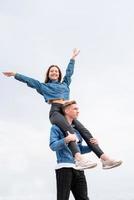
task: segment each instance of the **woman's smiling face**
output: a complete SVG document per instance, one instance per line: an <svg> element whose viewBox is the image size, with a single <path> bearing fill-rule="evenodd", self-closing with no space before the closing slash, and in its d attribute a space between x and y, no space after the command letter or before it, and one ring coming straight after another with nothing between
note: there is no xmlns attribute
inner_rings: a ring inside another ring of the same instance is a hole
<svg viewBox="0 0 134 200"><path fill-rule="evenodd" d="M54 66L55 67L51 67L49 71L49 79L52 80L58 80L59 76L59 72L58 68Z"/></svg>

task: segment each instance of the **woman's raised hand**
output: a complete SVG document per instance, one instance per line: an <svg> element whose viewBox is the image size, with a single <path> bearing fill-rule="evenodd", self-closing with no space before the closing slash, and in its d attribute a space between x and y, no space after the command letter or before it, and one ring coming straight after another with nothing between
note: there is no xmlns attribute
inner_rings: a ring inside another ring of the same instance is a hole
<svg viewBox="0 0 134 200"><path fill-rule="evenodd" d="M16 73L12 72L3 72L4 75L8 77L15 76Z"/></svg>
<svg viewBox="0 0 134 200"><path fill-rule="evenodd" d="M80 52L80 50L76 48L74 48L72 54L72 59L76 59L75 58Z"/></svg>

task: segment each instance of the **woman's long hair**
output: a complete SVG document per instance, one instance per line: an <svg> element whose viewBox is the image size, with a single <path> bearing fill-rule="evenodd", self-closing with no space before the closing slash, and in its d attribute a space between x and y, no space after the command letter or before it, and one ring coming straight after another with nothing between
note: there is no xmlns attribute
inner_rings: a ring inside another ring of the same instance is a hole
<svg viewBox="0 0 134 200"><path fill-rule="evenodd" d="M49 72L52 67L56 67L58 69L59 73L58 83L59 82L60 82L62 78L62 74L60 68L56 65L51 65L48 69L46 73L45 83L48 83L50 81L49 76Z"/></svg>

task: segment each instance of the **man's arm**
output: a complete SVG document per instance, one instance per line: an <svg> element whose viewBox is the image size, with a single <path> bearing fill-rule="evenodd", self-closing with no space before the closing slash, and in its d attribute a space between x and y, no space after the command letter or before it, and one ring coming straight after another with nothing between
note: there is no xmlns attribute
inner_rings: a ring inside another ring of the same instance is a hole
<svg viewBox="0 0 134 200"><path fill-rule="evenodd" d="M64 147L68 144L66 144L64 138L62 138L60 137L61 131L56 125L54 125L51 127L50 134L50 138L49 145L52 151L53 150L54 151L59 150L63 148L66 148Z"/></svg>
<svg viewBox="0 0 134 200"><path fill-rule="evenodd" d="M92 151L89 146L85 145L79 144L79 146L81 154L91 153L90 152Z"/></svg>
<svg viewBox="0 0 134 200"><path fill-rule="evenodd" d="M50 140L49 145L51 149L52 150L54 151L62 149L68 147L68 143L72 141L76 141L76 137L75 134L72 134L68 133L68 136L64 137L66 138L61 138L61 137L63 134L59 127L55 125L54 124L51 128L50 135Z"/></svg>
<svg viewBox="0 0 134 200"><path fill-rule="evenodd" d="M82 143L80 143L79 146L81 153L82 154L89 153L93 150L91 149L90 148L90 147L86 145L82 145ZM90 144L91 143L95 145L98 145L98 143L97 139L93 138L91 138L90 140Z"/></svg>

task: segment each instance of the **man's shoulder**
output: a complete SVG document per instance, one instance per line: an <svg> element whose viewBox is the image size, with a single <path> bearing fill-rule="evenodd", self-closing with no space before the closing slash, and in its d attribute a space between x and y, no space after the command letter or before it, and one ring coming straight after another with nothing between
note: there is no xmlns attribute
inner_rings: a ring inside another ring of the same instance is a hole
<svg viewBox="0 0 134 200"><path fill-rule="evenodd" d="M54 125L51 126L51 131L60 131L61 133L61 130L58 126L54 124Z"/></svg>

